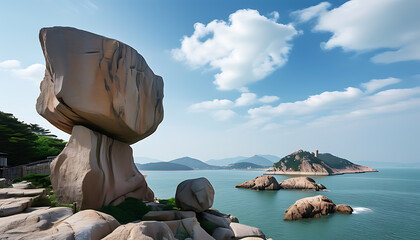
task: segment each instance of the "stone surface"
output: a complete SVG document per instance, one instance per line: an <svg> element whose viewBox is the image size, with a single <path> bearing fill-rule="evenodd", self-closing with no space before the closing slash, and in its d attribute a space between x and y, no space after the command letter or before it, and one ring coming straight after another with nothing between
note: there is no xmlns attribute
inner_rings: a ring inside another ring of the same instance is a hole
<svg viewBox="0 0 420 240"><path fill-rule="evenodd" d="M42 196L40 197L46 196L46 191L44 188L34 189L25 189L7 188L4 188L0 189L0 199L10 198L23 197L29 197Z"/></svg>
<svg viewBox="0 0 420 240"><path fill-rule="evenodd" d="M31 182L23 181L21 182L12 184L13 188L20 189L35 189L35 187Z"/></svg>
<svg viewBox="0 0 420 240"><path fill-rule="evenodd" d="M173 232L176 239L185 239L187 238L203 240L214 240L214 238L207 233L200 225L196 218L186 218L186 219L170 221L165 221L164 223L168 225L172 232Z"/></svg>
<svg viewBox="0 0 420 240"><path fill-rule="evenodd" d="M174 235L170 228L166 224L162 222L152 221L144 221L137 223L130 223L122 225L117 228L110 234L102 240L118 240L122 239L129 240L139 240L137 239L146 240L175 240Z"/></svg>
<svg viewBox="0 0 420 240"><path fill-rule="evenodd" d="M211 184L207 179L202 177L203 178L192 179L186 180L180 183L177 187L176 194L175 198L177 206L184 210L191 210L195 212L202 212L208 209L213 205L214 197L215 192Z"/></svg>
<svg viewBox="0 0 420 240"><path fill-rule="evenodd" d="M259 228L249 226L238 223L231 223L230 226L235 236L235 238L239 238L239 239L247 237L256 237L265 239L265 235L264 234Z"/></svg>
<svg viewBox="0 0 420 240"><path fill-rule="evenodd" d="M230 215L229 217L231 221L232 222L239 223L239 219L237 217Z"/></svg>
<svg viewBox="0 0 420 240"><path fill-rule="evenodd" d="M9 180L5 178L0 178L0 188L6 188L10 186L11 185Z"/></svg>
<svg viewBox="0 0 420 240"><path fill-rule="evenodd" d="M336 205L334 210L336 211L334 212L345 214L352 214L353 210L350 206L342 204L340 205Z"/></svg>
<svg viewBox="0 0 420 240"><path fill-rule="evenodd" d="M163 221L178 220L186 218L191 218L196 217L196 216L195 212L191 211L182 211L174 210L171 210L167 211L150 211L146 214L143 216L142 220L147 221L155 220L156 221Z"/></svg>
<svg viewBox="0 0 420 240"><path fill-rule="evenodd" d="M321 184L317 184L312 178L306 177L297 177L293 178L290 178L283 181L279 183L281 189L310 189L318 191L324 189L326 189L326 187Z"/></svg>
<svg viewBox="0 0 420 240"><path fill-rule="evenodd" d="M9 216L14 214L19 213L30 207L32 202L32 198L30 197L23 197L21 198L14 198L0 199L0 217Z"/></svg>
<svg viewBox="0 0 420 240"><path fill-rule="evenodd" d="M146 205L152 207L152 211L163 211L166 206L167 205L159 203L153 202L150 202L146 203ZM144 174L143 176L145 176Z"/></svg>
<svg viewBox="0 0 420 240"><path fill-rule="evenodd" d="M213 232L212 237L216 239L217 240L229 240L234 239L235 236L233 232L230 228L226 228L218 227Z"/></svg>
<svg viewBox="0 0 420 240"><path fill-rule="evenodd" d="M68 144L61 153L51 164L51 182L59 202L66 203L70 203L77 202L81 209L98 209L105 205L113 204L116 205L123 201L128 197L138 198L147 201L153 201L154 196L153 192L149 189L143 176L137 169L133 160L131 147L127 144L113 139L82 126L75 126Z"/></svg>
<svg viewBox="0 0 420 240"><path fill-rule="evenodd" d="M211 225L212 230L213 229L219 227L225 228L229 228L231 221L228 215L224 216L212 214L207 212L202 212L197 215L198 220L201 224L205 223L206 226Z"/></svg>
<svg viewBox="0 0 420 240"><path fill-rule="evenodd" d="M304 198L297 201L285 211L285 215L284 220L297 220L305 218L318 218L324 215L327 215L331 213L338 212L340 211L344 213L349 210L350 207L346 205L340 205L338 211L335 204L327 197L322 195L317 196Z"/></svg>
<svg viewBox="0 0 420 240"><path fill-rule="evenodd" d="M130 144L134 143L152 134L163 119L163 81L161 77L154 74L147 64L144 58L131 47L119 41L77 29L66 27L41 28L39 36L46 63L45 77L41 83L41 93L37 101L36 108L39 114L45 118L56 127L70 134L74 125L82 125L118 140Z"/></svg>
<svg viewBox="0 0 420 240"><path fill-rule="evenodd" d="M281 189L275 177L266 175L263 175L249 181L236 185L236 188L243 188L255 190L277 190Z"/></svg>

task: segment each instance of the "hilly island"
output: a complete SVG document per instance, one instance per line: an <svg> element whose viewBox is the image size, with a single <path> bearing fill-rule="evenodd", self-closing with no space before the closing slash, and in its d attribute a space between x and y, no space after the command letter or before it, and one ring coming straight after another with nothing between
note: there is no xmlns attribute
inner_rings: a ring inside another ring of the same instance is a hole
<svg viewBox="0 0 420 240"><path fill-rule="evenodd" d="M373 172L377 172L377 170L372 168L355 164L345 159L337 157L329 153L318 154L318 150L316 150L314 154L307 151L300 150L284 157L274 164L272 168L265 174L270 175L335 175L347 173L356 173Z"/></svg>

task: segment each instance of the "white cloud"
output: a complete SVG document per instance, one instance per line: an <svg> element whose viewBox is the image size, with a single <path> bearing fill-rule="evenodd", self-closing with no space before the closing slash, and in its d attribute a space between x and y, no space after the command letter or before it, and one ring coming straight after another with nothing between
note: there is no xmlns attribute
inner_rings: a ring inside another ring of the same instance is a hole
<svg viewBox="0 0 420 240"><path fill-rule="evenodd" d="M371 93L376 91L389 85L395 84L400 82L401 80L397 78L389 77L391 78L381 79L373 79L366 83L362 83L361 86L366 89L366 93Z"/></svg>
<svg viewBox="0 0 420 240"><path fill-rule="evenodd" d="M45 70L45 66L42 64L33 64L25 68L22 68L21 65L20 61L16 60L6 60L2 62L0 62L0 69L2 69L7 72L9 72L14 76L21 79L33 81L33 82L38 83L43 79L44 74Z"/></svg>
<svg viewBox="0 0 420 240"><path fill-rule="evenodd" d="M280 98L276 96L263 96L262 98L258 99L259 102L264 103L270 103L278 101Z"/></svg>
<svg viewBox="0 0 420 240"><path fill-rule="evenodd" d="M6 60L2 62L0 62L0 68L7 69L19 68L20 66L20 62L17 60Z"/></svg>
<svg viewBox="0 0 420 240"><path fill-rule="evenodd" d="M317 5L304 9L295 11L291 13L292 16L296 16L299 22L306 22L323 14L327 12L327 10L331 5L330 3L326 2L322 2Z"/></svg>
<svg viewBox="0 0 420 240"><path fill-rule="evenodd" d="M201 112L210 110L223 109L232 107L235 104L231 101L226 99L218 100L220 99L215 99L211 101L206 101L199 103L194 104L189 107L189 110L195 112Z"/></svg>
<svg viewBox="0 0 420 240"><path fill-rule="evenodd" d="M298 34L296 30L291 24L287 25L276 23L278 14L272 14L273 18L268 18L264 16L260 15L258 11L249 9L245 9L237 11L229 16L229 23L222 20L215 20L205 25L197 22L194 26L194 33L189 37L185 35L181 41L181 47L177 49L172 50L173 57L180 61L184 61L194 67L202 67L208 65L213 68L221 71L215 75L215 83L220 90L225 90L240 89L250 83L261 80L286 63L288 59L288 54L291 48L290 42L294 36Z"/></svg>
<svg viewBox="0 0 420 240"><path fill-rule="evenodd" d="M346 119L356 120L358 118L375 115L389 113L406 111L410 109L418 109L420 106L420 87L416 87L403 89L390 89L374 93L376 91L386 86L400 82L400 80L395 78L388 78L386 79L375 79L363 84L366 89L365 93L360 89L352 87L348 87L345 91L324 92L320 94L311 96L305 100L301 101L280 103L276 106L266 105L248 110L248 114L250 119L248 125L251 126L263 126L262 129L271 129L275 126L283 125L291 120L298 120L312 125L321 123L325 124Z"/></svg>
<svg viewBox="0 0 420 240"><path fill-rule="evenodd" d="M247 106L255 104L257 101L257 95L253 93L242 93L240 97L235 101L235 106Z"/></svg>
<svg viewBox="0 0 420 240"><path fill-rule="evenodd" d="M331 49L340 47L347 51L361 51L380 50L371 60L377 63L389 63L412 60L420 60L420 28L417 26L420 21L420 1L412 0L351 0L329 11L311 11L318 14L318 22L313 30L330 32L334 35L326 42L322 44L325 49ZM309 12L311 8L301 10L302 13ZM316 16L309 14L310 18Z"/></svg>
<svg viewBox="0 0 420 240"><path fill-rule="evenodd" d="M218 121L224 121L228 120L237 114L233 111L229 109L225 110L219 110L212 113L213 118Z"/></svg>

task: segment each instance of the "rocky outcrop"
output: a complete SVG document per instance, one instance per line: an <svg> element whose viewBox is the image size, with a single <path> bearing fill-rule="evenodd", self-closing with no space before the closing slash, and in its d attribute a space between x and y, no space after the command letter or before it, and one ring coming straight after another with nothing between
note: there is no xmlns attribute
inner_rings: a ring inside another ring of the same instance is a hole
<svg viewBox="0 0 420 240"><path fill-rule="evenodd" d="M132 144L148 136L154 132L163 118L163 81L161 77L154 74L142 56L134 49L119 41L74 28L64 27L41 28L39 36L46 63L45 77L41 84L41 93L37 101L36 109L40 114L55 126L65 132L71 134L73 126L82 125L120 141Z"/></svg>
<svg viewBox="0 0 420 240"><path fill-rule="evenodd" d="M345 214L352 214L353 210L350 206L342 204L343 205L336 205L334 209L335 212Z"/></svg>
<svg viewBox="0 0 420 240"><path fill-rule="evenodd" d="M4 188L0 189L0 199L12 198L23 197L27 197L46 196L46 191L44 188L34 189L25 189L7 188Z"/></svg>
<svg viewBox="0 0 420 240"><path fill-rule="evenodd" d="M285 216L283 220L297 220L307 218L318 218L324 215L328 215L328 214L336 212L343 213L347 213L351 214L352 211L348 212L345 212L344 209L351 209L351 207L344 205L340 205L338 212L335 204L327 197L322 195L312 197L304 198L297 201L285 211Z"/></svg>
<svg viewBox="0 0 420 240"><path fill-rule="evenodd" d="M306 177L296 177L294 178L290 178L283 181L279 183L281 189L309 189L317 191L322 190L327 188L325 186L321 184L317 184L312 178Z"/></svg>
<svg viewBox="0 0 420 240"><path fill-rule="evenodd" d="M31 182L23 181L22 182L16 183L14 183L12 184L13 188L18 189L34 189L35 187Z"/></svg>
<svg viewBox="0 0 420 240"><path fill-rule="evenodd" d="M175 198L177 206L184 210L190 210L196 212L202 212L209 209L213 205L215 190L207 179L202 177L203 178L192 179L186 180L182 182L177 186Z"/></svg>
<svg viewBox="0 0 420 240"><path fill-rule="evenodd" d="M169 211L150 211L144 215L142 219L146 221L163 221L178 220L186 218L191 218L196 217L196 216L195 212L191 211L190 211L189 211L167 210Z"/></svg>
<svg viewBox="0 0 420 240"><path fill-rule="evenodd" d="M73 28L63 27L41 28L39 36L46 63L45 75L41 85L41 92L36 105L38 113L54 125L65 132L73 134L63 152L51 163L51 181L58 200L64 203L77 202L82 209L98 209L107 204L117 205L129 197L152 201L155 195L148 187L144 178L134 164L130 145L152 134L163 119L163 80L151 70L142 56L129 46L116 40Z"/></svg>
<svg viewBox="0 0 420 240"><path fill-rule="evenodd" d="M256 177L255 179L239 184L234 187L239 188L245 188L255 190L279 190L280 186L275 177L264 175L262 176Z"/></svg>
<svg viewBox="0 0 420 240"><path fill-rule="evenodd" d="M175 240L174 234L168 226L168 225L163 222L151 221L144 221L137 223L130 223L120 226L116 229L102 240L118 240L122 239L129 240L139 240L137 239L146 240L164 239L167 240Z"/></svg>
<svg viewBox="0 0 420 240"><path fill-rule="evenodd" d="M30 197L25 197L21 198L14 198L0 199L0 217L9 216L14 214L19 213L30 207L33 199Z"/></svg>
<svg viewBox="0 0 420 240"><path fill-rule="evenodd" d="M128 144L113 139L82 126L75 126L68 144L61 153L51 164L51 182L59 202L66 203L70 203L77 202L81 209L98 209L105 205L113 204L117 205L129 197L133 197L147 201L153 201L154 194L148 187L144 177L137 169L133 163L132 150Z"/></svg>

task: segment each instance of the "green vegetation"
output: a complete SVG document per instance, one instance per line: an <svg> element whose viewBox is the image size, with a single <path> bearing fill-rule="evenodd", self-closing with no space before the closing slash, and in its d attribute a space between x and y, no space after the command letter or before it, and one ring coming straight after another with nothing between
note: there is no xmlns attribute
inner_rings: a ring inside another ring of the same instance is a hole
<svg viewBox="0 0 420 240"><path fill-rule="evenodd" d="M29 174L23 177L19 178L17 178L12 180L13 183L19 183L17 182L27 181L32 183L35 187L40 188L52 189L49 175L37 174Z"/></svg>
<svg viewBox="0 0 420 240"><path fill-rule="evenodd" d="M169 199L158 199L159 203L165 204L164 210L180 210L179 206L178 208L176 204L175 198L171 198Z"/></svg>
<svg viewBox="0 0 420 240"><path fill-rule="evenodd" d="M301 163L301 159L305 158L311 161L311 163L316 163L322 165L322 160L318 158L317 158L309 152L305 151L301 151L296 154L291 154L287 156L282 158L279 162L275 163L274 162L274 167L279 168L281 167L281 163L285 163L284 164L287 168L288 169L292 169L295 171L300 171L299 167ZM295 159L298 157L300 159Z"/></svg>
<svg viewBox="0 0 420 240"><path fill-rule="evenodd" d="M348 166L352 166L353 164L353 163L345 159L337 157L331 154L327 153L322 153L324 154L318 154L318 158L320 159L331 167L333 168L340 169L346 168Z"/></svg>
<svg viewBox="0 0 420 240"><path fill-rule="evenodd" d="M125 201L116 206L110 206L112 205L102 207L99 211L106 213L112 216L118 221L122 224L125 224L136 220L140 220L144 215L152 209L152 207L148 206L140 199L131 198L127 198Z"/></svg>
<svg viewBox="0 0 420 240"><path fill-rule="evenodd" d="M203 220L199 219L200 226L209 234L212 235L215 229L219 227L219 226L209 221L205 220Z"/></svg>
<svg viewBox="0 0 420 240"><path fill-rule="evenodd" d="M27 124L20 121L11 114L2 112L0 110L0 152L7 153L8 155L8 164L11 166L15 166L32 162L45 159L49 156L54 156L59 154L67 143L62 140L55 137L57 136L51 134L49 130L44 129L36 124Z"/></svg>

